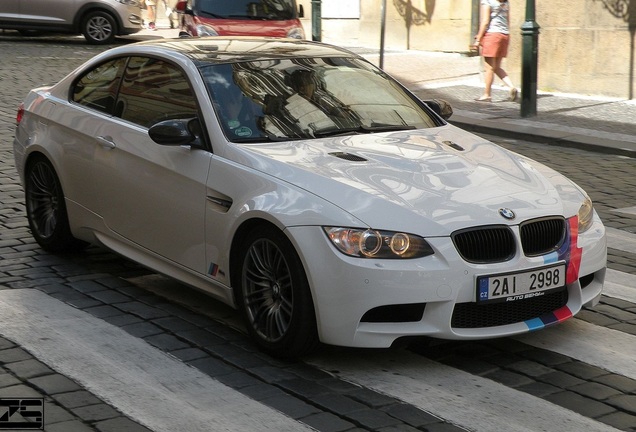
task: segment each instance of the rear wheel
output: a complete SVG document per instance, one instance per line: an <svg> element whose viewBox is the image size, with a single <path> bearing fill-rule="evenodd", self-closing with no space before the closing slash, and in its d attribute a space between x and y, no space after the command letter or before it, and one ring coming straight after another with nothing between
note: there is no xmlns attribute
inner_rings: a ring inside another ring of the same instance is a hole
<svg viewBox="0 0 636 432"><path fill-rule="evenodd" d="M82 33L88 42L92 44L107 44L113 42L117 33L117 25L115 20L111 15L106 12L100 11L96 11L88 14L82 22Z"/></svg>
<svg viewBox="0 0 636 432"><path fill-rule="evenodd" d="M308 354L318 345L314 307L307 279L301 262L293 246L281 232L273 227L258 227L247 234L242 242L237 275L237 300L248 326L248 330L252 338L262 350L277 357L292 358Z"/></svg>
<svg viewBox="0 0 636 432"><path fill-rule="evenodd" d="M27 216L32 235L42 248L50 252L67 252L79 250L86 247L86 243L73 237L70 228L65 204L65 200L61 185L53 167L48 160L42 157L38 157L27 165L25 176L25 192Z"/></svg>

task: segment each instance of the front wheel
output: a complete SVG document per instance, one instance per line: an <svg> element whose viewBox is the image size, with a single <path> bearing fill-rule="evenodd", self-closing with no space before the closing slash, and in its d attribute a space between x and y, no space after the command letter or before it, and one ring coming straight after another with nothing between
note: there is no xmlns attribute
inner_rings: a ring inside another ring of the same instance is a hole
<svg viewBox="0 0 636 432"><path fill-rule="evenodd" d="M50 252L68 252L80 250L86 247L86 243L77 239L71 234L62 187L53 167L48 160L42 157L38 157L28 164L25 174L25 190L27 217L33 237L42 248Z"/></svg>
<svg viewBox="0 0 636 432"><path fill-rule="evenodd" d="M237 293L237 302L247 323L250 336L262 350L274 356L284 358L294 358L310 353L318 344L314 307L309 287L302 263L293 246L281 232L273 227L261 228L251 230L245 237L240 247L239 267L235 274L238 280Z"/></svg>
<svg viewBox="0 0 636 432"><path fill-rule="evenodd" d="M82 33L87 41L92 44L108 44L113 42L117 34L117 25L115 19L108 13L100 11L88 13L82 22Z"/></svg>

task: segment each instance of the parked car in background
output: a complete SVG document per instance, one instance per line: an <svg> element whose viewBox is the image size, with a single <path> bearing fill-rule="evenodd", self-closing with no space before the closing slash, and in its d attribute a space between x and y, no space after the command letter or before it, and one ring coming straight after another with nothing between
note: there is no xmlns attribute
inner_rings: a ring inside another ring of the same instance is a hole
<svg viewBox="0 0 636 432"><path fill-rule="evenodd" d="M34 32L55 33L82 34L90 44L105 44L112 43L116 36L132 34L142 30L142 21L140 0L5 0L0 3L0 29L14 29L24 34L30 34Z"/></svg>
<svg viewBox="0 0 636 432"><path fill-rule="evenodd" d="M182 14L182 26L184 31L191 36L234 36L238 35L294 38L299 39L305 39L305 34L300 19L305 15L302 6L298 7L295 0L178 0L176 7L177 11Z"/></svg>
<svg viewBox="0 0 636 432"><path fill-rule="evenodd" d="M447 123L450 110L420 99L367 60L344 49L308 41L256 37L161 39L118 47L97 55L53 86L33 89L18 109L14 148L15 163L25 189L26 210L31 232L41 247L50 252L79 251L90 242L100 244L144 265L204 291L242 311L251 337L262 350L280 356L299 356L321 343L355 347L388 347L401 338L425 336L452 339L473 339L512 336L562 322L599 301L605 277L607 251L605 229L586 192L560 173Z"/></svg>

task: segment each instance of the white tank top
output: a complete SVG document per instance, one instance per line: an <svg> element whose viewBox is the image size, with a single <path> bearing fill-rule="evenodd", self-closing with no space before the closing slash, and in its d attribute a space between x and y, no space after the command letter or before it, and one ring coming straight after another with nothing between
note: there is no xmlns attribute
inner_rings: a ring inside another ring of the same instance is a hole
<svg viewBox="0 0 636 432"><path fill-rule="evenodd" d="M509 4L507 0L502 2L498 0L481 0L481 4L490 6L491 12L490 23L487 32L509 34L508 18L509 8Z"/></svg>

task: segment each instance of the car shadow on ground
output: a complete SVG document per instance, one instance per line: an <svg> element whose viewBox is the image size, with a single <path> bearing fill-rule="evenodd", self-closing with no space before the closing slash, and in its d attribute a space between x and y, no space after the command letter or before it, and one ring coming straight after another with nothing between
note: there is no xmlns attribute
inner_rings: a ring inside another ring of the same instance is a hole
<svg viewBox="0 0 636 432"><path fill-rule="evenodd" d="M110 47L138 42L146 40L153 40L161 37L157 36L138 34L117 37L113 43L101 45L92 44L88 43L82 35L76 35L51 33L27 30L23 31L11 30L0 30L0 41L19 43L36 43L57 45L61 44L82 46L103 47Z"/></svg>

